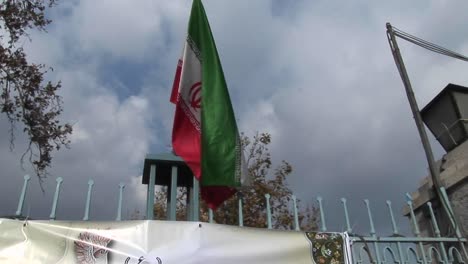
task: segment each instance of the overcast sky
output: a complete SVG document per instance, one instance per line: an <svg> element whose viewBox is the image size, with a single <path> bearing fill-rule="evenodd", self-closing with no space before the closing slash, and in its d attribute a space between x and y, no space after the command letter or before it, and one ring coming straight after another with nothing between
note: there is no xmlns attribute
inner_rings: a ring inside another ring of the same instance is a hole
<svg viewBox="0 0 468 264"><path fill-rule="evenodd" d="M407 32L464 54L468 54L468 26L466 22L467 1L357 1L203 0L218 49L240 129L251 135L256 131L272 133L271 151L275 161L288 160L295 169L288 182L302 202L313 203L318 195L323 196L330 230L342 231L344 226L340 197L348 197L353 227L367 231L368 222L362 199L369 198L380 226L389 226L384 200L391 199L396 214L400 214L406 192L414 191L427 172L424 154L405 94L387 42L385 23L389 22ZM53 21L47 32L31 32L32 42L23 42L31 60L55 68L47 77L54 81L61 80L65 111L61 120L74 124L71 148L54 154L52 174L45 182L45 194L41 193L37 179L32 178L24 212L34 218L48 218L57 176L65 178L57 213L59 219L82 219L88 179L93 178L95 183L90 219L109 220L115 219L119 181L127 184L124 195L124 218L144 207L146 193L140 177L145 154L167 152L170 141L174 108L168 101L177 60L185 37L191 1L137 0L83 0L79 1L60 1L58 6L48 12ZM468 64L435 54L398 40L421 108L449 83L468 86ZM15 213L24 173L34 175L29 169L21 170L19 159L25 148L24 140L19 133L13 153L9 151L8 124L4 117L0 116L0 165L2 172L0 190L0 215L10 215ZM433 142L434 151L438 159L443 153L441 147Z"/></svg>

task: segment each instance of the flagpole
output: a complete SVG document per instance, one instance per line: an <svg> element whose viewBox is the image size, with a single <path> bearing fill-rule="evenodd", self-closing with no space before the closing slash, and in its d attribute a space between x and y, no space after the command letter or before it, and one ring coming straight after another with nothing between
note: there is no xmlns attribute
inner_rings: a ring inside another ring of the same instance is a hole
<svg viewBox="0 0 468 264"><path fill-rule="evenodd" d="M430 143L429 142L427 134L425 130L424 125L415 97L407 72L406 68L403 61L395 36L393 29L390 23L387 23L387 34L394 59L403 82L409 103L420 137L426 156L433 183L438 188L442 187L439 177L439 171L436 167L435 161Z"/></svg>
<svg viewBox="0 0 468 264"><path fill-rule="evenodd" d="M433 153L424 125L417 103L406 68L403 61L395 36L395 33L390 23L386 23L387 31L387 36L392 53L397 67L404 85L409 104L417 127L424 150L429 168L432 180L436 192L436 196L439 200L445 212L455 229L458 230L458 224L453 214L450 210L450 206L441 193L441 187L443 187L440 178L440 169L437 168Z"/></svg>

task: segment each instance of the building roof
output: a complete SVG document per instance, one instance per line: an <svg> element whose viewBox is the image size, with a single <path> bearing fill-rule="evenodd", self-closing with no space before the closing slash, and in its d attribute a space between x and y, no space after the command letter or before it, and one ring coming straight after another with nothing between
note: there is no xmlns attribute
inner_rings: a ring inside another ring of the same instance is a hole
<svg viewBox="0 0 468 264"><path fill-rule="evenodd" d="M430 109L432 105L436 103L442 98L446 95L450 93L451 92L455 92L453 91L464 93L468 93L468 87L466 87L459 85L450 83L440 92L420 111L422 116L428 109Z"/></svg>

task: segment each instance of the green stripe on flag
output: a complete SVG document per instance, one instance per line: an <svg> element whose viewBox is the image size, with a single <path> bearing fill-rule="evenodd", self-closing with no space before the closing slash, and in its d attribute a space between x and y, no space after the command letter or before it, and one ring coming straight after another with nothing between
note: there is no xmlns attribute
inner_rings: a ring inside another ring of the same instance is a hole
<svg viewBox="0 0 468 264"><path fill-rule="evenodd" d="M200 52L202 64L202 92L201 115L201 141L202 155L201 159L202 167L202 186L240 186L240 151L241 151L238 131L232 106L222 68L208 21L204 9L200 0L194 0L189 23L189 37Z"/></svg>

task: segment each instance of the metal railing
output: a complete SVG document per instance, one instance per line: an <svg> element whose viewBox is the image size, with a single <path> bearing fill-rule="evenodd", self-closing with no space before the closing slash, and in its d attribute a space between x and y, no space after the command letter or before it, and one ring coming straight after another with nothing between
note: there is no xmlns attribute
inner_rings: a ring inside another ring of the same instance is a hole
<svg viewBox="0 0 468 264"><path fill-rule="evenodd" d="M352 254L354 263L386 263L420 263L424 264L431 263L467 263L466 243L467 239L459 236L459 232L453 237L442 237L431 201L426 204L429 213L433 236L422 236L414 209L412 200L407 199L407 205L410 209L410 222L413 232L412 236L403 236L397 224L390 201L386 201L386 206L393 234L389 236L377 236L372 210L368 199L363 200L367 211L369 227L369 235L355 235L351 222L346 198L341 198L346 231L350 237ZM60 176L56 181L56 187L52 202L50 220L56 220L56 212L63 180ZM30 177L26 175L15 215L19 218L22 217L23 207L26 198ZM90 220L89 213L94 184L94 180L89 180L83 219L85 221ZM326 214L322 197L316 197L320 214L320 231L327 232ZM115 221L122 221L122 203L125 184L120 182L119 187L117 211ZM291 198L293 209L291 213L293 217L293 230L300 231L297 202L294 194ZM272 229L274 221L271 211L270 200L270 194L265 194L266 206L266 224L268 229ZM238 204L238 225L243 227L243 201L239 197ZM209 222L214 222L215 211L209 210Z"/></svg>

